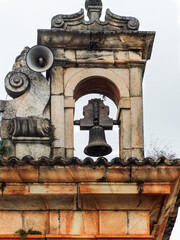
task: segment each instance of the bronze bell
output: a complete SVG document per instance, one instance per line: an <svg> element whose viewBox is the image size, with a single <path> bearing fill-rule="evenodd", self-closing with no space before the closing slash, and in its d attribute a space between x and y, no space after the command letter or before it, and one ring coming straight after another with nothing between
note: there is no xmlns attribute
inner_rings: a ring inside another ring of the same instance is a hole
<svg viewBox="0 0 180 240"><path fill-rule="evenodd" d="M104 156L109 154L113 151L112 150L111 146L107 144L105 136L105 133L103 127L99 126L93 126L90 130L89 141L88 145L85 147L84 152L87 155L94 157Z"/></svg>

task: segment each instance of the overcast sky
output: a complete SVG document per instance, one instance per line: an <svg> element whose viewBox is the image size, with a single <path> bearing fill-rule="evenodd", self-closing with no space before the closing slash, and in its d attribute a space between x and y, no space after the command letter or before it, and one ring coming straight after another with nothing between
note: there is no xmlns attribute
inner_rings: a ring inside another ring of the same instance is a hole
<svg viewBox="0 0 180 240"><path fill-rule="evenodd" d="M109 7L113 13L123 16L134 16L140 20L140 31L156 31L156 36L151 60L147 64L143 83L144 93L144 119L145 147L147 148L151 141L158 139L161 146L168 145L170 149L180 157L180 72L179 74L180 65L180 1L172 0L118 0L103 0L103 11ZM78 12L84 5L85 0L65 0L67 1L58 0L0 0L0 27L1 31L0 46L0 99L6 99L6 94L4 88L4 79L7 73L11 70L15 58L22 50L26 46L33 46L37 44L37 29L46 29L50 28L51 18L57 14L68 14ZM180 230L179 234L175 232L170 240L179 240Z"/></svg>

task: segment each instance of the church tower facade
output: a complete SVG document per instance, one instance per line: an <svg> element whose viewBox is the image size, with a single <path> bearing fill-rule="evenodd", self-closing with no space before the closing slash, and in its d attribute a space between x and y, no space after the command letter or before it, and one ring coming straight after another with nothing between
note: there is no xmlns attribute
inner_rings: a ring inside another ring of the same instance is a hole
<svg viewBox="0 0 180 240"><path fill-rule="evenodd" d="M85 6L89 20L85 20L83 8L77 13L70 15L56 15L51 22L51 29L38 30L38 45L30 49L26 47L16 59L12 71L8 73L5 79L5 88L12 100L6 101L0 100L0 110L2 117L0 129L1 133L0 156L0 187L1 191L0 202L0 240L27 238L31 239L58 240L88 240L92 239L99 240L165 240L169 239L177 214L179 204L180 174L180 159L168 160L163 157L156 160L148 158L144 159L143 110L143 100L142 85L146 62L150 59L155 35L154 32L139 31L139 21L133 17L124 17L115 15L107 8L104 21L100 20L103 5L101 0L86 0ZM84 119L74 119L75 103L80 97L92 93L97 93L109 97L115 104L117 108L117 116L113 120L109 116L109 108L101 99L93 99L83 108ZM87 156L98 157L96 161L89 157L83 160L74 157L74 125L79 125L81 130L87 130L90 134L90 140L84 151ZM112 150L105 138L105 130L112 130L114 125L119 125L119 153L112 161L108 161L104 156L108 155ZM42 74L45 70L46 76Z"/></svg>

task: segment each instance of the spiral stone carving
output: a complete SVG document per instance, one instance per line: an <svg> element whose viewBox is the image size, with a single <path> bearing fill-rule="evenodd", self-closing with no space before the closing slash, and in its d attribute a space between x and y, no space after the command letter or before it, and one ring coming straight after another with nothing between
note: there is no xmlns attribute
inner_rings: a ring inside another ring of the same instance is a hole
<svg viewBox="0 0 180 240"><path fill-rule="evenodd" d="M20 96L25 93L28 89L30 84L30 81L27 75L23 73L19 72L13 72L13 71L8 73L5 79L5 85L6 91L10 97L15 98L19 97Z"/></svg>
<svg viewBox="0 0 180 240"><path fill-rule="evenodd" d="M52 24L51 22L53 28L62 28L64 25L64 21L61 16L57 15L59 16L55 16L52 20Z"/></svg>
<svg viewBox="0 0 180 240"><path fill-rule="evenodd" d="M139 21L135 18L132 17L128 22L128 28L131 30L138 30L139 26Z"/></svg>
<svg viewBox="0 0 180 240"><path fill-rule="evenodd" d="M42 136L49 136L50 134L50 123L48 119L39 118L37 122L37 132Z"/></svg>
<svg viewBox="0 0 180 240"><path fill-rule="evenodd" d="M7 128L8 134L12 136L13 134L14 136L15 127L15 123L12 119L11 122L10 120Z"/></svg>

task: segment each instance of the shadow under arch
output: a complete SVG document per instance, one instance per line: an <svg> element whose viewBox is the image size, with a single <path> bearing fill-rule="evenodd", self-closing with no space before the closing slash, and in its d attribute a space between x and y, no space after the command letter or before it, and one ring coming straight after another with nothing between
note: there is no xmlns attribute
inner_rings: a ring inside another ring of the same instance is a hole
<svg viewBox="0 0 180 240"><path fill-rule="evenodd" d="M83 80L75 87L74 92L74 98L76 102L79 98L80 98L85 95L94 93L97 94L101 94L110 98L115 104L118 108L118 104L120 100L120 94L118 89L114 83L110 80L107 78L99 76L91 76L93 77L89 77Z"/></svg>

